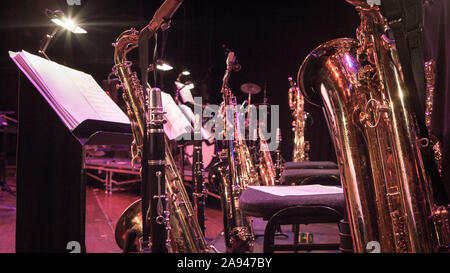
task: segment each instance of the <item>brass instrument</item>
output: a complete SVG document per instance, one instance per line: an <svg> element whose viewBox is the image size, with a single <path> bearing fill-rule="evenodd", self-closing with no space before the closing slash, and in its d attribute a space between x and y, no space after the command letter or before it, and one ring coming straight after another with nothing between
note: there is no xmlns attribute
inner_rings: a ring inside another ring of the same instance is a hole
<svg viewBox="0 0 450 273"><path fill-rule="evenodd" d="M166 137L165 142L165 179L167 192L166 196L168 200L170 214L169 218L170 228L169 232L170 238L168 247L171 252L196 253L209 252L213 247L208 246L194 214L193 209L185 189L183 182L169 148L169 144ZM145 116L144 100L142 99L143 89L135 73L131 72L131 62L127 60L127 54L138 46L139 34L136 30L132 29L122 33L118 38L114 45L115 49L115 66L113 70L120 79L124 92L123 96L128 108L127 113L131 122L134 139L133 160L141 159L142 154L142 140ZM142 217L141 200L138 200L129 207L121 216L116 225L115 234L116 242L123 249L126 233L131 229L136 231L138 237L142 236Z"/></svg>
<svg viewBox="0 0 450 273"><path fill-rule="evenodd" d="M131 71L131 62L127 61L126 57L129 52L137 47L139 37L139 33L133 28L122 33L114 44L115 50L114 58L115 64L113 71L120 80L121 84L121 89L124 90L123 98L127 107L127 116L129 117L132 129L133 137L133 141L131 146L132 166L142 157L143 141L145 126L145 117L143 88L140 83L136 73Z"/></svg>
<svg viewBox="0 0 450 273"><path fill-rule="evenodd" d="M264 140L260 127L258 131L259 132L260 144L260 160L259 171L261 180L261 184L267 186L275 186L277 178L277 167L273 162L273 160L266 141L267 140Z"/></svg>
<svg viewBox="0 0 450 273"><path fill-rule="evenodd" d="M432 226L436 213L442 216L441 210L432 212L434 207L431 186L424 169L417 136L415 119L410 108L410 94L404 82L395 42L389 39L387 33L388 27L377 6L370 6L363 0L347 0L357 7L362 22L357 31L357 40L343 38L330 41L316 48L305 60L299 69L298 80L299 86L306 99L315 104L324 107L338 159L346 199L355 252L364 252L377 241L381 245L381 252L432 252L436 250L436 237L443 237L434 231L440 229Z"/></svg>
<svg viewBox="0 0 450 273"><path fill-rule="evenodd" d="M306 120L307 114L304 110L304 98L302 94L296 84L290 76L288 79L291 87L290 87L288 95L289 99L289 104L294 120L292 123L292 129L294 133L293 162L301 162L309 160L309 142L305 140L305 134Z"/></svg>
<svg viewBox="0 0 450 273"><path fill-rule="evenodd" d="M244 215L239 208L239 198L242 192L250 185L259 185L259 178L254 166L245 140L240 134L238 115L232 108L236 109L237 104L234 96L228 86L228 80L232 72L234 60L234 53L229 51L227 61L227 69L223 81L222 90L224 111L223 115L225 127L226 141L224 141L225 147L220 153L220 162L213 167L211 171L213 173L212 177L218 181L223 213L225 240L228 252L250 252L253 250L254 237L252 226L251 218Z"/></svg>

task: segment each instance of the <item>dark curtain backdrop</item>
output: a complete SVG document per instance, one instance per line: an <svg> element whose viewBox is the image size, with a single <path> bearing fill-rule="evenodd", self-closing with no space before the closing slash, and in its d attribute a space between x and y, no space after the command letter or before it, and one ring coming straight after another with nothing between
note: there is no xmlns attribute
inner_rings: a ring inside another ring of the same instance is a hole
<svg viewBox="0 0 450 273"><path fill-rule="evenodd" d="M433 106L432 127L433 132L442 142L443 162L443 173L444 183L446 187L447 196L450 196L450 2L446 0L433 0L424 5L424 38L425 52L424 56L426 60L434 59L436 62L436 81Z"/></svg>
<svg viewBox="0 0 450 273"><path fill-rule="evenodd" d="M243 68L241 72L233 74L231 80L231 87L241 103L247 97L239 91L241 84L251 82L266 88L269 103L280 105L281 113L280 119L284 143L282 149L285 158L290 161L292 149L291 114L288 105L288 76L295 77L302 60L317 46L326 41L340 37L354 37L355 30L359 23L359 18L352 6L344 1L316 0L299 1L213 0L186 0L174 17L168 36L165 57L177 69L186 68L192 71L191 80L201 87L194 90L212 103L220 103L220 86L225 67L225 59L222 43L235 51ZM47 52L53 60L92 74L99 83L106 79L113 65L113 49L111 45L121 32L131 27L139 29L146 25L156 10L163 1L133 0L127 1L81 0L81 6L69 7L66 0L48 0L34 1L17 0L2 2L0 29L2 40L0 54L0 68L2 83L0 109L16 109L17 101L18 71L8 56L8 50L17 51L23 49L36 54L41 39L52 24L44 15L45 8L60 9L79 20L84 28L88 31L88 35L74 35L61 31L53 40ZM306 109L311 113L314 121L312 126L307 130L306 135L311 142L311 160L331 160L335 158L330 138L320 109L307 105ZM173 92L173 83L179 71L165 73L162 86L166 91ZM254 97L253 102L262 102L263 94Z"/></svg>

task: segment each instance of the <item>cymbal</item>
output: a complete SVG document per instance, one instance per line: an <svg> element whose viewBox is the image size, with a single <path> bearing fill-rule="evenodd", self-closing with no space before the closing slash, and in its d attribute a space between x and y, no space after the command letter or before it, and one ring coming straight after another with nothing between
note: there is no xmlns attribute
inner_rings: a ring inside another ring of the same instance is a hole
<svg viewBox="0 0 450 273"><path fill-rule="evenodd" d="M246 83L242 85L241 86L241 91L247 94L259 94L261 91L261 87L258 86L258 85L251 83Z"/></svg>

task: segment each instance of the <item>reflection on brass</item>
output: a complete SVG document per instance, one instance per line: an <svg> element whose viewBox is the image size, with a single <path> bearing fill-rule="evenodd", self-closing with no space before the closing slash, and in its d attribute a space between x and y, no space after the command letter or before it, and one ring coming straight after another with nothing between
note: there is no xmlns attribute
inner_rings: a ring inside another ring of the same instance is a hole
<svg viewBox="0 0 450 273"><path fill-rule="evenodd" d="M291 87L290 87L288 95L289 99L289 104L294 120L292 124L292 129L294 133L293 150L293 162L301 162L309 160L309 142L305 141L305 134L306 120L307 114L304 110L304 106L305 100L297 85L292 78L288 78Z"/></svg>
<svg viewBox="0 0 450 273"><path fill-rule="evenodd" d="M388 27L377 6L369 7L365 1L347 0L355 5L361 19L361 23L357 30L357 39L338 39L330 41L316 48L305 60L299 69L298 80L299 88L303 94L311 103L323 106L327 119L336 152L346 199L355 252L365 252L369 242L376 241L380 243L382 252L432 252L437 249L436 234L432 219L434 203L431 186L424 169L417 136L414 117L410 109L409 92L404 82L395 42L387 38L386 31Z"/></svg>
<svg viewBox="0 0 450 273"><path fill-rule="evenodd" d="M261 132L261 128L259 128L258 133L259 131L260 145L260 159L259 172L261 180L261 184L267 186L275 186L277 176L276 172L277 170L268 147L267 143L263 136Z"/></svg>
<svg viewBox="0 0 450 273"><path fill-rule="evenodd" d="M127 115L130 120L134 139L131 147L132 161L132 166L142 157L143 137L145 128L145 124L144 120L145 114L143 98L143 90L136 73L131 71L131 62L127 61L126 57L129 52L138 47L139 32L134 29L129 29L131 30L124 31L113 45L115 49L114 59L115 63L113 70L115 74L120 80L121 84L120 88L124 91L123 98L127 107Z"/></svg>

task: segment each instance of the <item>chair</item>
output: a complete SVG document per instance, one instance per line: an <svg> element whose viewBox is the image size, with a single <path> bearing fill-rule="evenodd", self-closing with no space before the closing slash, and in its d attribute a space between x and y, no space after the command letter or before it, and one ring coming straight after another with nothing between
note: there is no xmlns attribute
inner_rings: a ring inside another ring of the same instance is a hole
<svg viewBox="0 0 450 273"><path fill-rule="evenodd" d="M338 167L336 163L326 161L322 162L318 161L307 161L303 162L286 162L283 167L282 177L281 182L286 185L303 185L310 184L333 185L340 185L340 175Z"/></svg>
<svg viewBox="0 0 450 273"><path fill-rule="evenodd" d="M339 229L341 233L341 241L349 239L344 228L345 223L342 221L345 217L346 211L345 199L341 188L334 186L310 185L302 186L278 186L272 187L268 186L250 187L242 193L239 204L240 208L246 215L254 217L262 218L268 222L264 234L264 253L272 253L275 251L297 251L304 250L308 251L321 250L337 250L348 251L348 242L317 244L310 243L302 244L298 242L298 237L299 229L295 229L295 234L294 243L289 245L275 245L275 237L278 226L285 225L293 225L295 226L319 223L335 223L339 225ZM289 192L288 195L282 194L278 194L277 191L285 192Z"/></svg>
<svg viewBox="0 0 450 273"><path fill-rule="evenodd" d="M352 243L346 215L346 205L342 190L337 190L340 185L339 170L337 164L333 162L285 162L281 181L285 185L296 185L282 190L292 190L292 195L282 196L275 194L270 194L268 188L260 187L251 187L242 193L240 200L240 209L249 216L262 218L268 222L264 234L264 253L270 253L277 251L290 250L295 251L304 250L308 251L319 250L341 250L341 252L352 252ZM320 244L299 244L300 224L308 225L314 223L337 223L340 231L340 243ZM292 245L275 245L276 232L280 230L280 225L293 225L294 241ZM326 194L319 194L313 191L309 195L303 193L299 195L293 194L303 189L329 190L336 193Z"/></svg>

